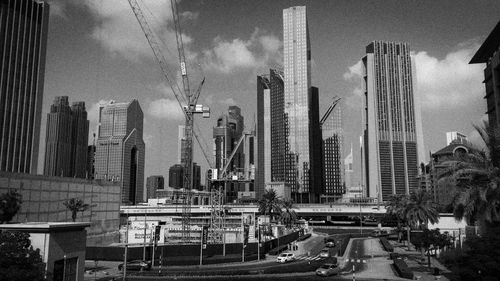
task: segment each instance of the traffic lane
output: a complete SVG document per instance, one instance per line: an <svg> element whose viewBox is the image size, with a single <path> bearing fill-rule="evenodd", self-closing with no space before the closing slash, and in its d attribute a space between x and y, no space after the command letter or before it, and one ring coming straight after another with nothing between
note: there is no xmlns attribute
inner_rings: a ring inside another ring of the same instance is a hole
<svg viewBox="0 0 500 281"><path fill-rule="evenodd" d="M136 276L127 277L127 281L139 281L162 280L173 280L192 281L205 280L228 281L232 280L249 281L291 281L289 280L298 281L308 281L331 280L346 280L346 276L338 276L338 275L326 277L318 276L311 272L312 273L300 274L295 274L291 273L286 275L280 274L256 275L244 275L222 276L197 276L193 277L185 276L186 277L178 276L150 276L146 277ZM357 281L370 281L379 280L381 279L367 278L356 278Z"/></svg>
<svg viewBox="0 0 500 281"><path fill-rule="evenodd" d="M362 262L367 260L367 257L365 256L364 241L366 239L353 239L351 245L351 249L349 252L348 256L346 257L346 261L344 271L348 272L353 270L357 271L361 271L367 269L367 264Z"/></svg>

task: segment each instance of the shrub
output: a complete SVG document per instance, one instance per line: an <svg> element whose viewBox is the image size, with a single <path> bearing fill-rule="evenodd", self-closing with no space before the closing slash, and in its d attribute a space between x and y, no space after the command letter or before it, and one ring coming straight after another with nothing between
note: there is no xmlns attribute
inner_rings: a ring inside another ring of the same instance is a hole
<svg viewBox="0 0 500 281"><path fill-rule="evenodd" d="M402 259L395 259L394 262L394 266L396 270L396 271L402 278L413 279L414 276L413 273L407 265Z"/></svg>
<svg viewBox="0 0 500 281"><path fill-rule="evenodd" d="M388 241L385 237L381 237L379 238L385 251L389 252L393 252L394 250L394 248Z"/></svg>

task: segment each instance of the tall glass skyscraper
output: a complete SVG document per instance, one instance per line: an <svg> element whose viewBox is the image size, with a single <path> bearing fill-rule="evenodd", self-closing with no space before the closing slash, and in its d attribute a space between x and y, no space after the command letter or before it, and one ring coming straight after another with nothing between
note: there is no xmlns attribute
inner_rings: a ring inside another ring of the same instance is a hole
<svg viewBox="0 0 500 281"><path fill-rule="evenodd" d="M284 110L287 139L287 150L285 160L286 169L285 174L285 184L292 186L292 197L296 203L313 203L319 201L319 196L322 191L321 133L319 129L319 119L318 88L311 88L311 53L307 19L305 6L295 6L283 10L284 40Z"/></svg>
<svg viewBox="0 0 500 281"><path fill-rule="evenodd" d="M410 49L407 43L401 43L376 41L369 44L366 48L366 55L362 60L364 68L364 88L365 104L364 119L365 123L364 138L364 180L368 197L376 197L385 201L393 194L407 194L418 187L417 175L418 171L418 150L423 150L420 110L414 92L413 83L414 75L413 66L410 54Z"/></svg>
<svg viewBox="0 0 500 281"><path fill-rule="evenodd" d="M57 96L54 100L49 113L47 115L46 138L46 144L44 168L44 175L51 176L58 176L84 178L89 177L87 170L88 140L89 121L87 119L87 114L84 102L74 102L70 108L67 96Z"/></svg>
<svg viewBox="0 0 500 281"><path fill-rule="evenodd" d="M129 204L136 204L144 201L144 175L145 153L145 145L143 139L143 112L137 100L125 103L116 103L112 102L104 106L100 106L98 137L96 144L95 169L95 178L121 182L122 194L122 203Z"/></svg>
<svg viewBox="0 0 500 281"><path fill-rule="evenodd" d="M41 114L43 95L45 62L49 14L49 5L43 1L37 0L5 0L0 2L0 69L0 170L4 171L36 174L38 161Z"/></svg>
<svg viewBox="0 0 500 281"><path fill-rule="evenodd" d="M333 110L330 116L324 123L322 127L323 147L324 169L324 194L327 198L327 201L329 201L328 197L335 200L345 193L344 178L344 169L342 161L343 143L342 116L342 111L339 103Z"/></svg>

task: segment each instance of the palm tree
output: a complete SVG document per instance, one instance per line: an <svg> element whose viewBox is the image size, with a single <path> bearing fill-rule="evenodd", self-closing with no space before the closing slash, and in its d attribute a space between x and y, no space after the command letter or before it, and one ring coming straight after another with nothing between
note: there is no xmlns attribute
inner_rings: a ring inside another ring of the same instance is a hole
<svg viewBox="0 0 500 281"><path fill-rule="evenodd" d="M436 224L439 220L439 215L436 204L432 200L428 193L422 189L418 189L417 191L410 194L409 199L403 211L403 215L409 227L407 229L408 244L408 248L410 248L410 228L418 229L422 229L427 228L427 223ZM422 254L423 257L423 251Z"/></svg>
<svg viewBox="0 0 500 281"><path fill-rule="evenodd" d="M66 208L71 211L72 216L71 216L74 223L76 220L77 212L82 212L82 213L87 210L90 206L88 204L84 204L83 200L75 198L71 198L63 203Z"/></svg>
<svg viewBox="0 0 500 281"><path fill-rule="evenodd" d="M404 209L407 204L408 196L403 194L395 194L390 196L389 200L385 201L386 213L389 216L395 217L397 221L398 241L401 242L402 236L401 232L404 224L406 224L406 219L404 216Z"/></svg>
<svg viewBox="0 0 500 281"><path fill-rule="evenodd" d="M263 214L264 215L269 215L271 220L272 221L276 215L280 215L282 212L281 203L281 199L277 194L275 190L271 188L271 189L266 190L262 197L263 198L258 201L259 209L259 213Z"/></svg>
<svg viewBox="0 0 500 281"><path fill-rule="evenodd" d="M281 206L284 210L282 211L280 215L280 219L284 225L285 224L288 227L292 226L296 221L297 219L297 215L294 209L293 205L294 201L290 199L286 199L281 201Z"/></svg>
<svg viewBox="0 0 500 281"><path fill-rule="evenodd" d="M465 219L468 225L478 225L480 233L484 233L488 224L499 220L500 194L500 171L499 167L500 161L500 135L498 130L491 127L485 122L482 127L473 125L481 137L485 145L484 149L471 149L467 154L446 163L449 167L440 177L439 182L449 181L457 187L452 202L454 215L456 219Z"/></svg>
<svg viewBox="0 0 500 281"><path fill-rule="evenodd" d="M12 219L20 209L22 201L22 197L15 189L10 189L8 192L0 195L0 223L5 223L11 221Z"/></svg>

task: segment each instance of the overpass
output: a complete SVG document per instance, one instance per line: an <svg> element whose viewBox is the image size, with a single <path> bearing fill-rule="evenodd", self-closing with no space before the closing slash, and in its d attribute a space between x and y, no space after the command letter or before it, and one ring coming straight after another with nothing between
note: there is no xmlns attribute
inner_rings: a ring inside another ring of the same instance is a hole
<svg viewBox="0 0 500 281"><path fill-rule="evenodd" d="M330 203L326 204L295 204L293 208L299 217L313 217L336 216L359 216L360 214L364 216L383 216L386 212L385 206L379 204L369 203ZM119 207L121 216L140 216L144 215L163 216L172 216L181 215L182 211L182 205L170 204L160 204L156 205L146 205L124 206ZM236 215L246 213L258 213L258 205L247 205L225 204L224 208L229 215ZM210 214L211 206L207 205L191 205L191 215L201 216Z"/></svg>

